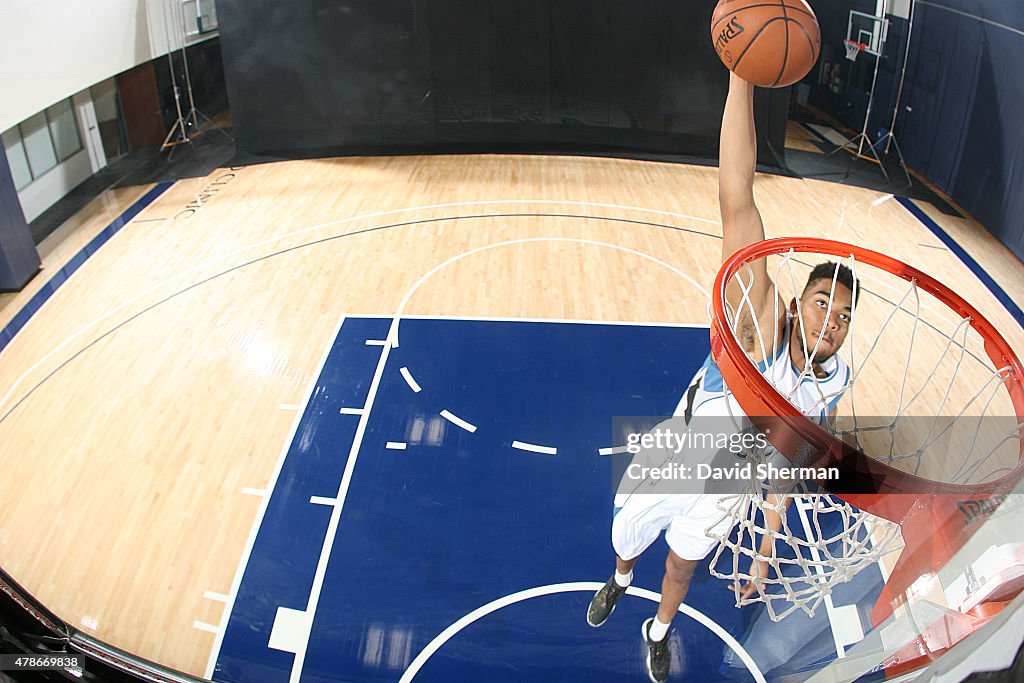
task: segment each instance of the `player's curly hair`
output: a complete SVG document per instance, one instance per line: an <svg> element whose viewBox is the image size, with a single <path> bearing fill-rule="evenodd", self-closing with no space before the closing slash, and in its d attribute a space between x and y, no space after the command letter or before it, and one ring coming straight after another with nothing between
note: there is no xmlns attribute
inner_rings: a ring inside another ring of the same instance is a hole
<svg viewBox="0 0 1024 683"><path fill-rule="evenodd" d="M860 295L860 283L854 276L850 268L841 264L834 262L826 262L817 265L812 270L809 276L805 288L805 292L815 282L823 279L831 282L834 276L836 282L842 284L848 288L853 295L854 304L859 301Z"/></svg>

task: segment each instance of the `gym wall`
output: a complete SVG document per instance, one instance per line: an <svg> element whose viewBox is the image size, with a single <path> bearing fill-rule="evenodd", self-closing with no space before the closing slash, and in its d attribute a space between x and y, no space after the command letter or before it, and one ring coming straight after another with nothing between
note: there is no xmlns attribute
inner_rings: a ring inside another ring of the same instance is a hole
<svg viewBox="0 0 1024 683"><path fill-rule="evenodd" d="M1017 2L965 2L958 0L917 0L911 44L906 87L896 132L909 165L921 172L996 235L1019 257L1024 259L1024 127L1024 81L1021 58L1024 53L1024 4Z"/></svg>
<svg viewBox="0 0 1024 683"><path fill-rule="evenodd" d="M896 137L909 166L937 185L1024 260L1024 198L1018 190L1024 178L1024 127L1020 124L1024 105L1024 79L1020 74L1020 58L1024 53L1024 5L1018 2L967 2L963 0L916 0L904 89L896 122ZM809 102L859 132L864 127L874 61L860 56L855 64L845 60L842 44L850 9L874 14L874 0L811 0L822 29L822 57L810 87ZM908 20L890 15L888 39L880 62L871 114L865 130L872 141L882 138L891 125L909 25ZM824 63L838 64L844 84L837 94L820 81Z"/></svg>
<svg viewBox="0 0 1024 683"><path fill-rule="evenodd" d="M4 131L36 113L104 79L165 54L169 43L177 50L181 41L170 34L164 24L166 0L50 0L46 2L0 2L0 82L3 86L3 95L0 99L0 131Z"/></svg>
<svg viewBox="0 0 1024 683"><path fill-rule="evenodd" d="M218 0L218 13L228 92L238 146L252 153L342 153L533 151L670 155L715 158L728 75L715 56L708 32L713 3L670 0L516 0L300 0L283 4L274 0ZM763 93L758 103L759 135L773 144L762 156L763 163L781 165L789 89Z"/></svg>

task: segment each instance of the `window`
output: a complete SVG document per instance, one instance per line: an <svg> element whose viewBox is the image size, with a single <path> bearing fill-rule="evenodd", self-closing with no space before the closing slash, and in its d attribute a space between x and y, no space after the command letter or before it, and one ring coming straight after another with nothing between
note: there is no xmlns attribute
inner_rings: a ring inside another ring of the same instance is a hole
<svg viewBox="0 0 1024 683"><path fill-rule="evenodd" d="M3 141L16 190L20 190L45 173L82 150L82 143L71 98L58 103L20 123L3 134Z"/></svg>
<svg viewBox="0 0 1024 683"><path fill-rule="evenodd" d="M82 149L78 128L71 99L60 102L45 111L57 157L60 161L64 161Z"/></svg>
<svg viewBox="0 0 1024 683"><path fill-rule="evenodd" d="M45 111L39 113L22 122L19 127L33 178L37 178L57 165L57 160L46 119Z"/></svg>
<svg viewBox="0 0 1024 683"><path fill-rule="evenodd" d="M183 16L182 20L185 26L185 33L187 37L193 37L215 31L219 28L214 0L181 0ZM195 16L195 25L192 24L191 16Z"/></svg>
<svg viewBox="0 0 1024 683"><path fill-rule="evenodd" d="M207 33L218 29L218 23L216 9L214 0L197 0L197 11L198 17L197 22L200 33Z"/></svg>
<svg viewBox="0 0 1024 683"><path fill-rule="evenodd" d="M17 126L6 132L2 136L8 162L12 175L15 189L19 191L31 182L32 178L20 133Z"/></svg>

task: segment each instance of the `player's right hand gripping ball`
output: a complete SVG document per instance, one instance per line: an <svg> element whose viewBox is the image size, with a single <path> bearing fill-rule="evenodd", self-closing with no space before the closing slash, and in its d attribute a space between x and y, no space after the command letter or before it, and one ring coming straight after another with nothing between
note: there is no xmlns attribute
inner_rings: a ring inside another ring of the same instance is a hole
<svg viewBox="0 0 1024 683"><path fill-rule="evenodd" d="M802 79L814 65L820 52L820 32L816 18L810 6L803 0L720 0L713 13L711 23L711 36L715 49L723 63L741 78L761 87L785 87Z"/></svg>

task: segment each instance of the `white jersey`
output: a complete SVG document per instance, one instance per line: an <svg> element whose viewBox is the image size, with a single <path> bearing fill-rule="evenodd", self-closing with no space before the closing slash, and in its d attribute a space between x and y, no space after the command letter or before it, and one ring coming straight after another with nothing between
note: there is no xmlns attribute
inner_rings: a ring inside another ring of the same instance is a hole
<svg viewBox="0 0 1024 683"><path fill-rule="evenodd" d="M757 364L758 369L780 394L786 398L806 416L820 423L834 410L849 384L851 370L837 354L818 366L827 374L823 377L817 377L810 373L801 373L793 364L789 355L790 349L791 325L787 320L779 347L770 361L762 361ZM694 377L679 403L674 414L685 418L687 424L693 415L726 416L741 417L745 415L732 393L728 391L721 373L711 354Z"/></svg>
<svg viewBox="0 0 1024 683"><path fill-rule="evenodd" d="M734 521L718 507L719 500L730 497L728 486L734 492L739 484L726 482L725 492L713 481L665 479L666 475L644 474L643 465L672 475L675 464L697 469L702 462L719 470L740 467L747 456L747 451L726 449L715 441L704 441L696 448L691 440L685 447L666 447L643 450L635 455L620 483L615 500L616 513L612 524L612 542L618 556L624 559L637 558L665 529L668 545L683 559L698 560L706 556L719 541L713 539L727 534ZM787 319L782 341L771 359L758 363L758 369L776 389L809 418L821 423L836 406L848 386L851 370L837 355L819 365L826 375L822 377L801 373L789 357L791 325ZM714 358L709 355L677 406L675 417L658 426L676 432L716 433L722 436L727 432L739 434L750 428L743 425L746 415L726 386ZM760 456L779 466L788 465L784 457L769 446Z"/></svg>

